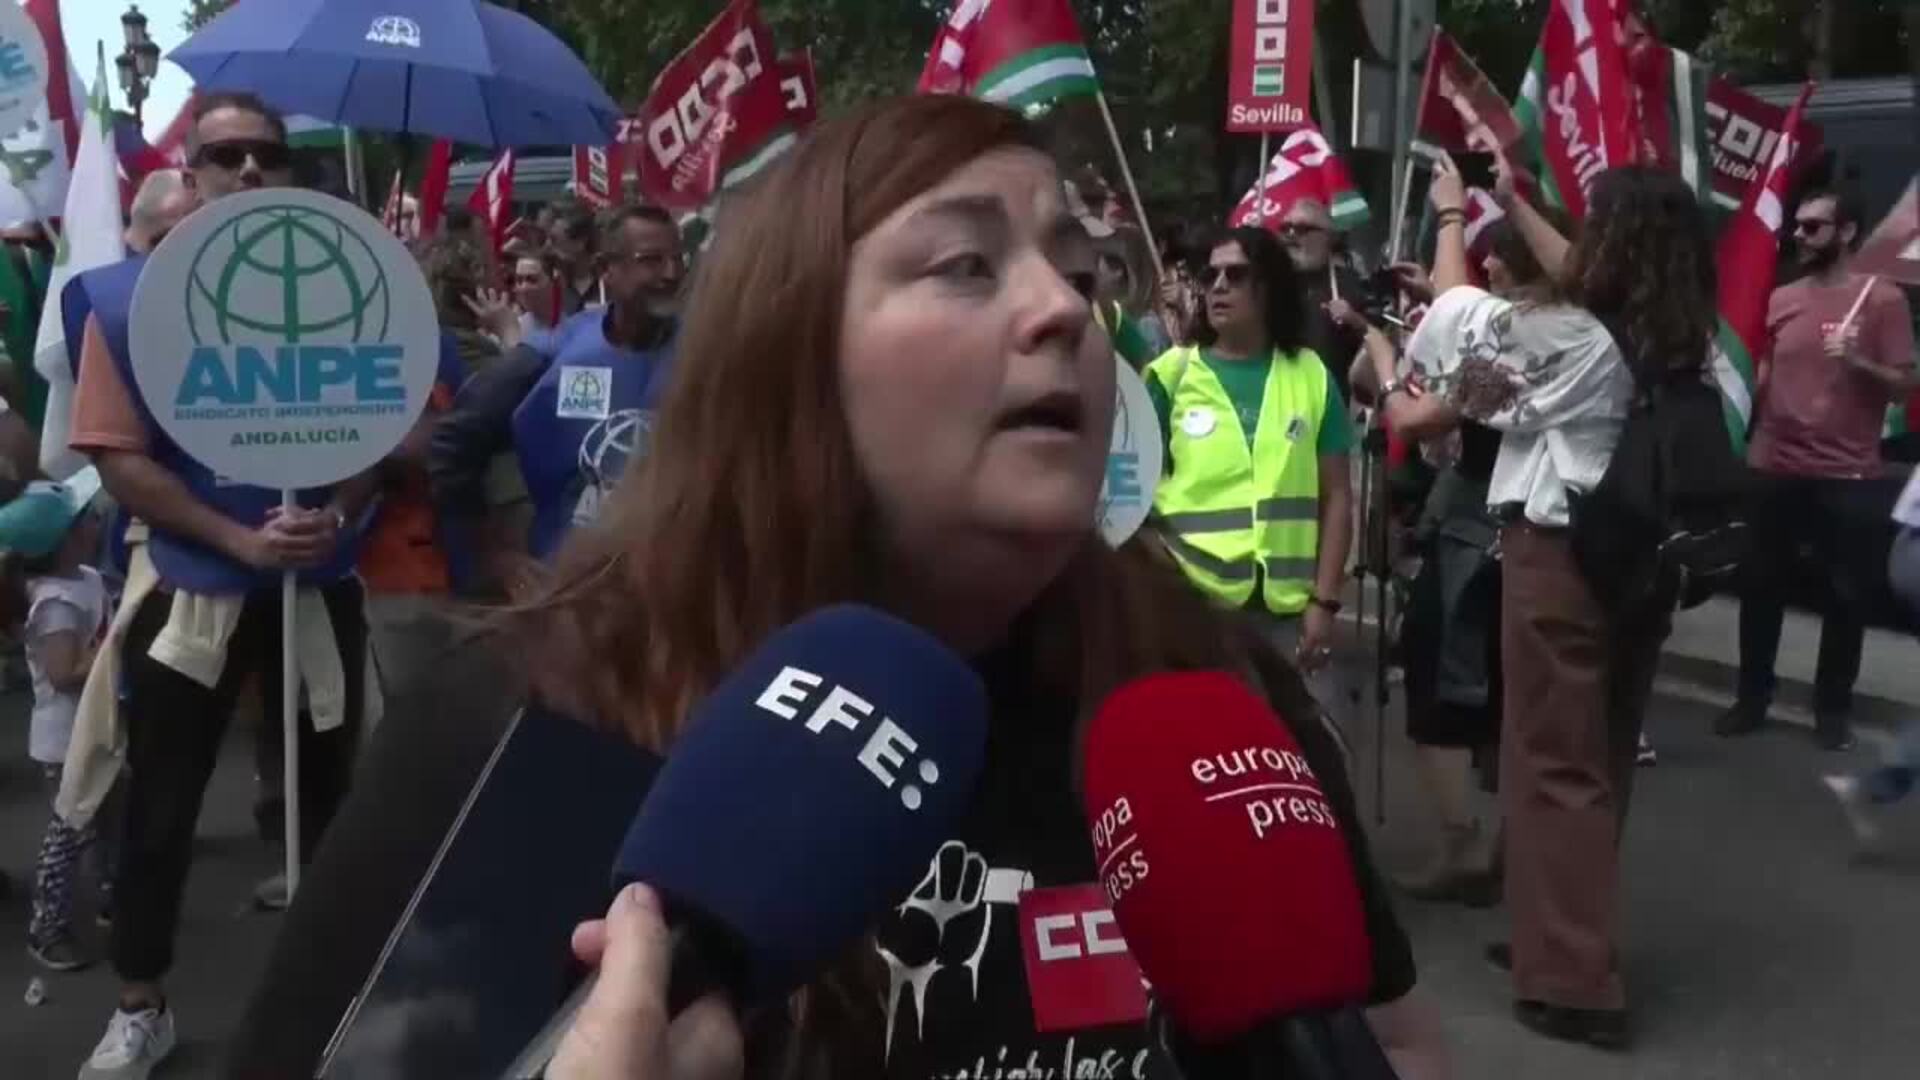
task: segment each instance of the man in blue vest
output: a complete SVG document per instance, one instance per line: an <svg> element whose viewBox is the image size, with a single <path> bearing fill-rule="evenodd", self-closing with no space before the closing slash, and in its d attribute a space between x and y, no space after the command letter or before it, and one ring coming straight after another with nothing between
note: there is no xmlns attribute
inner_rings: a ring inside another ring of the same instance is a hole
<svg viewBox="0 0 1920 1080"><path fill-rule="evenodd" d="M550 557L573 524L591 520L630 459L643 453L658 398L664 388L676 334L684 260L681 237L669 214L653 206L631 206L613 210L603 219L598 261L608 307L583 310L473 376L434 432L429 467L442 530L456 538L486 533L486 469L495 455L510 449L517 454L534 508L534 520L526 538L491 536L483 548L492 586L511 595L517 590L516 563Z"/></svg>
<svg viewBox="0 0 1920 1080"><path fill-rule="evenodd" d="M281 578L289 570L322 597L338 653L340 680L333 684L324 662L304 681L313 708L300 727L302 855L311 851L345 791L360 721L365 643L361 588L352 576L360 522L375 484L372 472L327 489L299 492L299 508L282 512L276 491L224 483L169 441L140 401L130 364L128 314L139 267L122 265L89 277L90 310L81 344L71 446L93 458L111 495L151 530L145 546L157 579L141 599L130 581L128 602L136 604L122 642L119 717L127 766L124 840L116 884L111 959L121 982L118 1010L80 1075L84 1078L145 1076L175 1045L175 1027L161 984L171 960L199 808L242 683L257 677L264 701L281 701ZM190 182L200 198L209 201L247 190L292 184L293 173L283 120L250 95L211 94L198 97L187 142Z"/></svg>

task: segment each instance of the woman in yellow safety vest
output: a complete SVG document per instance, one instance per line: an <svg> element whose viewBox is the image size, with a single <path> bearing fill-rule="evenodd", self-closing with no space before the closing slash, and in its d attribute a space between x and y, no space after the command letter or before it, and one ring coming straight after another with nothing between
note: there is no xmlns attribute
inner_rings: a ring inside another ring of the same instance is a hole
<svg viewBox="0 0 1920 1080"><path fill-rule="evenodd" d="M1144 376L1166 437L1168 469L1155 494L1155 510L1162 533L1192 584L1221 604L1259 614L1279 646L1296 656L1323 705L1333 701L1325 675L1352 533L1349 457L1355 439L1341 394L1318 355L1305 345L1305 302L1292 262L1274 237L1263 229L1243 227L1227 231L1211 248L1195 345L1171 349L1148 366Z"/></svg>

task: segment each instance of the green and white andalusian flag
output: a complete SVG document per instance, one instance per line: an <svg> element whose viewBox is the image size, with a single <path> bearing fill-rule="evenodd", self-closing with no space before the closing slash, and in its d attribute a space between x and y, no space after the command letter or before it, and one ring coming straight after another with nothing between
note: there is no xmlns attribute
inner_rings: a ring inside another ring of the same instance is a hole
<svg viewBox="0 0 1920 1080"><path fill-rule="evenodd" d="M33 367L48 385L47 407L41 430L41 467L53 479L64 479L86 463L68 447L74 381L62 316L61 294L67 282L86 271L117 262L126 257L122 228L118 158L115 151L107 65L103 46L98 59L96 77L81 124L78 148L62 216L62 230L36 339Z"/></svg>
<svg viewBox="0 0 1920 1080"><path fill-rule="evenodd" d="M1026 110L1042 108L1066 97L1097 95L1099 88L1093 65L1068 0L961 0L936 36L917 87L917 92L965 94Z"/></svg>

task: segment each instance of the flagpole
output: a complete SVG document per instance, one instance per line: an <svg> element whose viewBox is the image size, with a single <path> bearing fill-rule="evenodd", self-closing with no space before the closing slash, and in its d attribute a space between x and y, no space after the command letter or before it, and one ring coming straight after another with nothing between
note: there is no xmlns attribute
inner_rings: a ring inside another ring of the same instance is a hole
<svg viewBox="0 0 1920 1080"><path fill-rule="evenodd" d="M1406 200L1410 194L1412 163L1409 147L1414 134L1409 128L1406 103L1411 88L1412 40L1414 17L1412 0L1397 0L1398 14L1394 45L1393 100L1391 104L1392 132L1393 177L1399 184L1398 196L1393 211L1393 234L1389 237L1390 261L1400 261L1400 233L1406 211Z"/></svg>
<svg viewBox="0 0 1920 1080"><path fill-rule="evenodd" d="M1134 213L1147 242L1148 251L1153 264L1156 280L1164 277L1164 270L1157 245L1154 239L1135 180L1131 171L1125 147L1118 134L1116 126L1103 91L1096 88L1096 101L1107 132L1114 147L1123 179L1128 191Z"/></svg>
<svg viewBox="0 0 1920 1080"><path fill-rule="evenodd" d="M1847 314L1839 326L1838 333L1843 337L1850 329L1868 297L1879 280L1878 275L1870 275L1866 284L1859 293Z"/></svg>
<svg viewBox="0 0 1920 1080"><path fill-rule="evenodd" d="M1401 262L1404 246L1404 230L1405 220L1410 208L1412 182L1417 158L1410 154L1400 178L1400 186L1394 201L1393 219L1389 241L1389 264Z"/></svg>
<svg viewBox="0 0 1920 1080"><path fill-rule="evenodd" d="M1264 227L1265 188L1264 183L1269 166L1268 159L1270 144L1270 132L1263 131L1260 136L1259 157L1256 176L1253 186L1255 195L1254 222L1255 227Z"/></svg>

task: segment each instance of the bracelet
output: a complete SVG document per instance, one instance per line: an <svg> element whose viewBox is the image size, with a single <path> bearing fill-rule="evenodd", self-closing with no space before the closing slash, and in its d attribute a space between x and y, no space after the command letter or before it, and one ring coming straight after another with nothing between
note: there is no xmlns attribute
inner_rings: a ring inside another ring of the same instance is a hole
<svg viewBox="0 0 1920 1080"><path fill-rule="evenodd" d="M1309 598L1310 603L1334 615L1340 614L1343 609L1343 604L1337 600L1333 600L1314 595Z"/></svg>
<svg viewBox="0 0 1920 1080"><path fill-rule="evenodd" d="M1436 216L1436 221L1441 228L1451 224L1459 224L1464 226L1467 216L1464 210L1458 209L1447 209L1439 212Z"/></svg>

